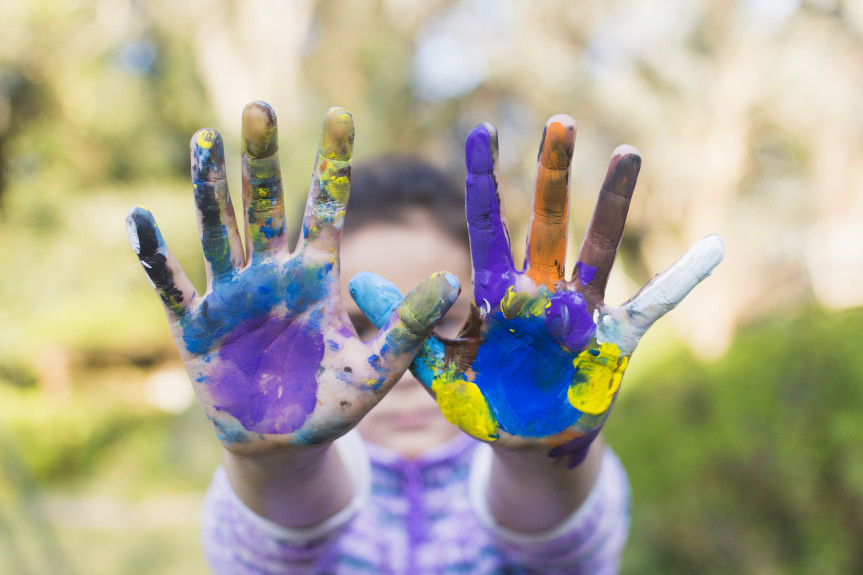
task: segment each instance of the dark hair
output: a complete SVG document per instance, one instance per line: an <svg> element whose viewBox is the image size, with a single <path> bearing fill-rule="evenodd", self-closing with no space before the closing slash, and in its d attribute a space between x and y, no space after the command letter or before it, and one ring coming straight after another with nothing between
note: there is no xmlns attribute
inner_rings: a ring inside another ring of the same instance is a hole
<svg viewBox="0 0 863 575"><path fill-rule="evenodd" d="M389 155L352 168L350 198L345 217L345 231L349 233L371 224L406 222L413 209L417 208L429 215L437 226L451 238L466 246L468 239L464 207L464 188L457 178L419 158L399 155Z"/></svg>

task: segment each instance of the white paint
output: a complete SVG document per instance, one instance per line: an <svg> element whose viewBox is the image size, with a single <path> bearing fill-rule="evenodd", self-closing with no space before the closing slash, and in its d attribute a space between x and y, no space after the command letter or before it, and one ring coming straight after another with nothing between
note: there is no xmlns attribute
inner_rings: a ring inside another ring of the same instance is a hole
<svg viewBox="0 0 863 575"><path fill-rule="evenodd" d="M134 223L133 218L127 216L126 223L128 240L132 248L136 254L140 255L140 241L137 232L137 228Z"/></svg>
<svg viewBox="0 0 863 575"><path fill-rule="evenodd" d="M615 343L625 355L632 353L641 337L656 321L679 304L694 287L709 275L725 256L725 244L719 236L713 235L704 238L691 247L684 255L667 269L652 280L629 302L619 307L595 312L594 320L597 324L597 341Z"/></svg>

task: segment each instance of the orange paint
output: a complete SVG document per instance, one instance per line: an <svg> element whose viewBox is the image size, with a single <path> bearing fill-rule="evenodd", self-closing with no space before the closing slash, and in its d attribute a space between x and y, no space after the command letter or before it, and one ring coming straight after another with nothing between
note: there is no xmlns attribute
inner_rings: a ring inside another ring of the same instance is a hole
<svg viewBox="0 0 863 575"><path fill-rule="evenodd" d="M553 291L564 275L568 210L568 174L575 134L575 124L566 126L559 122L552 122L546 127L546 132L537 163L536 182L532 205L532 216L528 239L528 250L526 275L539 285L544 285Z"/></svg>

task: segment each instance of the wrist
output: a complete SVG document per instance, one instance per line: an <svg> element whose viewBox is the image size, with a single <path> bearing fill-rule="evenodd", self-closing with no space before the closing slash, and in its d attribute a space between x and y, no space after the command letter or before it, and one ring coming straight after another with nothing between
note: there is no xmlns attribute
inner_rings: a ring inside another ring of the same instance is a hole
<svg viewBox="0 0 863 575"><path fill-rule="evenodd" d="M352 495L351 483L338 451L327 445L312 448L263 456L240 455L224 450L224 465L227 477L235 493L246 506L260 516L285 527L300 528L312 526L335 514L350 503Z"/></svg>
<svg viewBox="0 0 863 575"><path fill-rule="evenodd" d="M590 445L583 461L575 467L568 467L568 458L553 458L539 452L519 452L493 449L486 498L489 510L500 525L521 532L537 532L551 528L563 521L583 503L595 485L601 466L604 444L600 436Z"/></svg>

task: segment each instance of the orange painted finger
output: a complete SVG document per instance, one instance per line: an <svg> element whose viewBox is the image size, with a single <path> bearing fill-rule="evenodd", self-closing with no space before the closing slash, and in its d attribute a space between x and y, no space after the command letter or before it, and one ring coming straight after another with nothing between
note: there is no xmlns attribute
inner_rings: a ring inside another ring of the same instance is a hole
<svg viewBox="0 0 863 575"><path fill-rule="evenodd" d="M576 133L576 122L567 115L556 115L547 122L538 154L535 185L527 244L525 274L538 284L543 284L552 289L563 279L566 249L566 234L568 211L568 191L570 167Z"/></svg>
<svg viewBox="0 0 863 575"><path fill-rule="evenodd" d="M625 145L615 149L578 257L576 268L576 276L581 286L580 290L591 304L595 305L603 301L609 275L620 244L629 207L641 164L641 158L637 149L631 146Z"/></svg>

